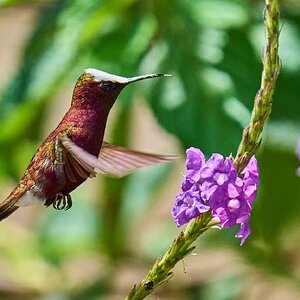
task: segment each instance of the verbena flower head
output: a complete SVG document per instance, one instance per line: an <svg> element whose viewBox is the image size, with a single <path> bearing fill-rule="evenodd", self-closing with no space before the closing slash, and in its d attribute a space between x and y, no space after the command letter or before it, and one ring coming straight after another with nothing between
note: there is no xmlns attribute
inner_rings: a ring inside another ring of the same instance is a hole
<svg viewBox="0 0 300 300"><path fill-rule="evenodd" d="M190 190L182 192L176 196L176 201L172 209L172 215L174 219L177 226L180 226L188 222L192 219L209 210L210 210L210 206L203 201L200 195L200 191L197 185L195 183Z"/></svg>
<svg viewBox="0 0 300 300"><path fill-rule="evenodd" d="M248 201L252 201L256 198L257 192L257 188L259 184L258 164L256 158L253 156L250 160L248 164L245 168L241 173L244 177L243 176L243 181L244 183L243 188L245 195L245 196Z"/></svg>
<svg viewBox="0 0 300 300"><path fill-rule="evenodd" d="M201 170L201 177L203 181L201 186L202 194L201 192L202 197L212 202L212 204L221 201L224 195L228 195L228 188L232 186L236 182L237 176L237 172L234 166L231 158L224 159L223 155L217 154L213 154L210 159L206 162L205 166Z"/></svg>
<svg viewBox="0 0 300 300"><path fill-rule="evenodd" d="M252 157L245 169L244 169L239 176L234 165L232 157L224 157L219 154L213 154L206 162L203 154L199 149L191 148L186 151L187 155L187 160L186 164L187 170L185 178L182 184L182 192L176 196L176 200L172 210L172 215L174 218L177 226L181 226L196 217L211 209L212 216L219 219L221 228L234 226L240 223L240 229L236 236L237 238L241 238L241 245L250 234L251 230L248 224L252 208L252 204L256 197L259 182L258 173L258 166L255 157Z"/></svg>
<svg viewBox="0 0 300 300"><path fill-rule="evenodd" d="M200 171L203 166L205 163L205 156L199 149L192 147L186 150L186 152L187 159L186 160L186 169L187 169L185 178L182 183L182 190L184 191L188 191L195 183L199 183L200 179Z"/></svg>
<svg viewBox="0 0 300 300"><path fill-rule="evenodd" d="M210 209L209 205L202 200L200 193L200 171L203 166L205 162L205 158L202 152L198 148L191 148L187 149L186 153L187 157L186 162L186 167L187 169L185 178L182 183L182 192L176 196L176 200L174 205L172 209L172 215L174 219L177 226L180 226L184 224L189 222L191 219L196 217Z"/></svg>

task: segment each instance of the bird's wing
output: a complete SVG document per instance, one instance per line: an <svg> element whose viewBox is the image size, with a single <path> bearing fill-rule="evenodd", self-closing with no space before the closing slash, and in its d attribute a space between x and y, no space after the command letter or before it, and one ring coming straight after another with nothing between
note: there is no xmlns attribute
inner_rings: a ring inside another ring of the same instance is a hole
<svg viewBox="0 0 300 300"><path fill-rule="evenodd" d="M101 173L117 177L122 177L136 169L147 166L172 160L178 157L177 156L173 156L150 154L131 150L118 146L103 142L99 157L94 156L72 142L72 140L65 135L60 135L60 141L69 154L69 160L79 168L80 167L85 174L90 174Z"/></svg>
<svg viewBox="0 0 300 300"><path fill-rule="evenodd" d="M109 165L109 170L105 171L110 175L120 177L124 176L129 173L138 168L149 166L156 164L173 160L179 157L178 156L170 155L165 155L151 154L132 150L122 147L105 142L103 142L101 150L99 156L99 160L104 162Z"/></svg>
<svg viewBox="0 0 300 300"><path fill-rule="evenodd" d="M58 183L63 186L66 184L66 178L72 182L76 182L76 174L85 179L94 174L93 169L84 164L81 164L72 154L68 149L63 143L64 138L66 137L66 133L60 133L55 139L51 146L52 152L52 160L56 178ZM72 141L69 138L67 139Z"/></svg>

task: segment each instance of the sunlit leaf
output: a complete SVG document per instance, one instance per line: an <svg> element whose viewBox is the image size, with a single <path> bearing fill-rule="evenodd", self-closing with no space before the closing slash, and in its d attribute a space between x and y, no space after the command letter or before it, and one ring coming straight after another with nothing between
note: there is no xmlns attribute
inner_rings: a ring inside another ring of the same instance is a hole
<svg viewBox="0 0 300 300"><path fill-rule="evenodd" d="M223 28L240 27L248 23L249 19L249 13L246 6L242 4L242 1L215 0L203 0L201 1L189 1L189 6L191 15L197 22L201 26L210 26L225 29Z"/></svg>

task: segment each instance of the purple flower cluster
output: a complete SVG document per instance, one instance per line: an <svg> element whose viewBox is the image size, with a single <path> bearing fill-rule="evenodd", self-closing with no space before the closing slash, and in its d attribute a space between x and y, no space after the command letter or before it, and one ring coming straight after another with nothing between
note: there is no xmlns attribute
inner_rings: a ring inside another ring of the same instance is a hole
<svg viewBox="0 0 300 300"><path fill-rule="evenodd" d="M186 152L187 156L186 165L187 170L186 175L182 183L182 192L176 196L176 200L172 210L172 215L178 227L186 223L205 212L211 210L212 216L219 219L221 228L232 227L240 223L240 229L236 236L237 238L241 238L241 246L252 231L248 224L253 202L256 197L259 182L258 175L258 166L255 157L253 157L239 176L233 162L232 156L225 158L219 154L214 154L206 161L202 152L196 148L189 148Z"/></svg>

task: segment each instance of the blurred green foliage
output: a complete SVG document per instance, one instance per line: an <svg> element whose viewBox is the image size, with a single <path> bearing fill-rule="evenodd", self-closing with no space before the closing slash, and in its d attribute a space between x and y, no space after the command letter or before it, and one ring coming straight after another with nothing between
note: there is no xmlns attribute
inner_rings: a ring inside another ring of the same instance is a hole
<svg viewBox="0 0 300 300"><path fill-rule="evenodd" d="M125 91L118 102L117 121L112 125L112 141L125 145L131 142L130 124L136 91L145 98L159 125L180 140L182 150L195 145L208 155L214 152L234 155L240 142L242 130L249 120L255 94L260 84L261 70L261 56L264 44L263 1L229 0L177 0L171 1L151 0L147 1L127 0L100 1L96 0L62 0L58 1L36 1L33 5L40 5L38 18L16 73L1 87L0 112L0 174L3 182L9 178L17 181L42 138L42 127L49 103L58 91L75 82L84 68L91 67L126 76L152 72L172 73L172 78L165 80L154 80ZM145 263L144 269L160 255L177 234L171 217L162 224L154 224L145 233L141 254L129 241L133 226L142 221L155 201L156 191L163 187L172 168L167 165L148 171L142 170L123 180L102 179L102 192L95 198L103 200L96 204L87 202L84 186L73 193L77 204L65 214L58 214L50 210L37 221L38 230L31 235L22 237L21 246L30 240L32 247L25 248L22 264L30 265L34 256L36 272L42 272L57 289L51 290L37 279L26 278L26 282L35 282L36 286L27 296L42 299L98 299L113 289L110 279L118 273L118 266L133 257ZM289 237L299 225L300 199L300 180L294 175L298 163L294 152L300 133L299 81L300 75L300 4L287 0L281 2L282 30L280 40L280 56L282 60L282 72L278 81L271 118L263 138L263 146L259 154L261 185L251 221L253 233L246 245L240 250L231 230L210 234L198 243L205 248L223 244L230 245L242 254L251 265L298 283L300 266L296 264L300 238L289 244ZM83 253L107 257L103 275L90 279L89 285L63 286L60 281L68 281L68 274L60 271L69 258ZM202 288L198 286L190 287L178 294L179 299L233 299L239 292L243 281L233 276ZM17 243L14 239L0 236L0 250L6 260L6 267L25 274L29 267L16 267L15 262L21 259L9 249ZM0 223L6 234L18 232L16 227ZM2 7L25 1L0 1ZM217 288L227 292L213 293ZM171 209L172 199L168 199ZM0 295L9 296L0 291Z"/></svg>

